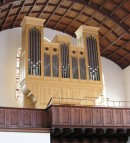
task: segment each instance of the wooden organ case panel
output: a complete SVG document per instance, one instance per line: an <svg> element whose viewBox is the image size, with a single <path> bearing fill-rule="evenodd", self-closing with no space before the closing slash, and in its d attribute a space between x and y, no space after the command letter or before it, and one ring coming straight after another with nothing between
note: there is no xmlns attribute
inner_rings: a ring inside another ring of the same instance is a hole
<svg viewBox="0 0 130 143"><path fill-rule="evenodd" d="M94 101L86 100L89 98L97 98L102 92L102 81L101 68L99 47L98 32L99 28L85 26L81 26L76 32L78 40L78 46L71 45L71 40L69 36L63 35L56 35L52 42L48 42L43 40L43 24L45 20L43 19L29 17L25 17L22 22L22 26L23 32L22 37L22 50L20 66L20 76L21 86L22 92L24 96L23 106L33 108L37 107L38 108L46 108L48 103L53 104L64 104L87 105L94 105L95 103Z"/></svg>

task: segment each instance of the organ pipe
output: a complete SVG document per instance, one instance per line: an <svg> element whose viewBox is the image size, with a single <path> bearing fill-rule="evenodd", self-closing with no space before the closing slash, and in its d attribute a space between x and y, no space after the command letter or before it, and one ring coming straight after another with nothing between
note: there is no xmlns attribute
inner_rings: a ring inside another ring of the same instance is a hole
<svg viewBox="0 0 130 143"><path fill-rule="evenodd" d="M29 35L28 33L29 37L29 42L28 57L28 74L31 75L41 75L41 34L39 30L40 29L38 29L35 27L29 29Z"/></svg>
<svg viewBox="0 0 130 143"><path fill-rule="evenodd" d="M63 43L62 45L61 43L61 61L62 73L62 77L65 78L69 78L70 76L69 71L70 73L69 64L69 48L67 44Z"/></svg>
<svg viewBox="0 0 130 143"><path fill-rule="evenodd" d="M99 66L98 55L97 46L97 42L95 38L91 36L90 36L86 38L87 45L88 59L88 63L89 75L89 79L92 80L98 80L99 82L100 78Z"/></svg>
<svg viewBox="0 0 130 143"><path fill-rule="evenodd" d="M51 67L50 58L50 54L48 53L44 53L44 76L51 76Z"/></svg>
<svg viewBox="0 0 130 143"><path fill-rule="evenodd" d="M56 54L52 56L52 68L53 72L51 73L53 73L53 77L58 77L59 73L59 65L58 54Z"/></svg>
<svg viewBox="0 0 130 143"><path fill-rule="evenodd" d="M78 75L78 61L76 57L72 57L72 74L74 79L78 79L79 78Z"/></svg>
<svg viewBox="0 0 130 143"><path fill-rule="evenodd" d="M79 60L80 74L80 79L81 79L85 80L86 78L86 68L85 57L81 57Z"/></svg>

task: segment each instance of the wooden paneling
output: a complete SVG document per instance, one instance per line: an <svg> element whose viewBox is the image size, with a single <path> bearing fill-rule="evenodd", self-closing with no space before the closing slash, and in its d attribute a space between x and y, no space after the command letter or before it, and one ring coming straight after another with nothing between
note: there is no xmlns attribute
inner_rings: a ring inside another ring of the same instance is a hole
<svg viewBox="0 0 130 143"><path fill-rule="evenodd" d="M4 127L6 124L6 110L4 109L0 109L0 127Z"/></svg>
<svg viewBox="0 0 130 143"><path fill-rule="evenodd" d="M0 128L42 128L47 126L47 116L45 111L43 110L31 109L33 110L29 109L15 108L1 108L0 111Z"/></svg>
<svg viewBox="0 0 130 143"><path fill-rule="evenodd" d="M34 118L35 118L34 122L35 120L35 126L38 127L45 127L47 123L47 119L46 115L47 117L46 112L40 111L39 112L35 111Z"/></svg>
<svg viewBox="0 0 130 143"><path fill-rule="evenodd" d="M93 115L93 125L98 126L103 126L103 116L102 109L98 108L94 108L92 109Z"/></svg>
<svg viewBox="0 0 130 143"><path fill-rule="evenodd" d="M25 127L32 127L33 125L32 126L33 121L32 123L33 118L32 120L33 116L32 114L34 113L32 112L29 110L30 111L26 110L22 110L21 112L22 116L21 114L22 120L22 125Z"/></svg>
<svg viewBox="0 0 130 143"><path fill-rule="evenodd" d="M51 115L52 119L52 125L59 125L59 117L60 119L59 112L59 107L55 107L51 109L52 111L52 117Z"/></svg>
<svg viewBox="0 0 130 143"><path fill-rule="evenodd" d="M60 107L59 109L60 113L59 111L60 115L59 113L60 117L60 124L63 125L70 125L71 123L70 124L71 118L71 111L69 110L72 110L68 107Z"/></svg>
<svg viewBox="0 0 130 143"><path fill-rule="evenodd" d="M126 126L130 128L130 109L125 110L127 109L113 108L95 107L76 106L72 106L62 105L63 106L58 105L54 105L50 107L52 112L52 117L53 121L51 125L52 126L58 126L56 125L63 127L61 126L72 127L85 127L83 128L92 127L96 127L94 128L101 127L114 127L118 128L121 127L126 127Z"/></svg>
<svg viewBox="0 0 130 143"><path fill-rule="evenodd" d="M123 126L123 114L122 109L113 109L113 113L114 123L115 126Z"/></svg>
<svg viewBox="0 0 130 143"><path fill-rule="evenodd" d="M113 110L111 109L103 109L103 113L104 125L107 126L113 126Z"/></svg>
<svg viewBox="0 0 130 143"><path fill-rule="evenodd" d="M0 108L0 128L37 128L54 127L58 127L63 128L61 127L72 128L97 128L102 127L102 128L106 127L111 128L123 128L130 129L130 109L110 108L99 107L71 106L64 105L60 106L58 105L54 105L49 107L45 110L37 109L32 109L12 108Z"/></svg>
<svg viewBox="0 0 130 143"><path fill-rule="evenodd" d="M8 111L8 115L9 123L8 121L9 125L8 123L9 127L19 127L20 125L20 110L15 109L11 109L9 110Z"/></svg>
<svg viewBox="0 0 130 143"><path fill-rule="evenodd" d="M81 108L71 108L71 125L81 125L82 123L82 112Z"/></svg>
<svg viewBox="0 0 130 143"><path fill-rule="evenodd" d="M84 126L86 125L91 126L92 124L92 109L90 108L82 108L82 121L84 122L82 122Z"/></svg>
<svg viewBox="0 0 130 143"><path fill-rule="evenodd" d="M130 126L130 110L123 110L123 116L124 126Z"/></svg>

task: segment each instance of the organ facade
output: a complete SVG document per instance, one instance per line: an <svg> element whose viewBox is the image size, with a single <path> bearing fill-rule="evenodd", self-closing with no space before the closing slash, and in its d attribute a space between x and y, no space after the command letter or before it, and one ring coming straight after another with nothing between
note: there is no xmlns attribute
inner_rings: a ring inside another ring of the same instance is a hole
<svg viewBox="0 0 130 143"><path fill-rule="evenodd" d="M45 20L43 19L28 17L24 17L24 18L21 24L22 28L22 50L20 60L20 81L21 91L24 96L24 107L28 107L45 108L47 107L48 103L53 104L61 104L90 105L94 105L95 99L101 95L102 91L102 74L100 58L99 43L98 32L99 28L95 27L91 27L83 25L79 27L79 28L76 32L77 42L77 46L71 45L71 37L64 35L56 35L52 42L48 42L43 40L44 34L44 24Z"/></svg>

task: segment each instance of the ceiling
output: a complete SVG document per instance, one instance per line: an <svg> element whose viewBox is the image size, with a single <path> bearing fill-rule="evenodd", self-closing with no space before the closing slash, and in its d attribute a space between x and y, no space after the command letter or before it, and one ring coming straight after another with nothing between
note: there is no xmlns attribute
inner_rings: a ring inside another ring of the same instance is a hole
<svg viewBox="0 0 130 143"><path fill-rule="evenodd" d="M101 55L111 60L117 64L123 69L130 65L130 0L0 0L0 31L12 28L19 27L22 20L24 16L29 16L41 18L46 19L45 26L49 28L61 31L75 37L75 32L81 24L92 26L100 27L99 35L100 41L100 47Z"/></svg>

